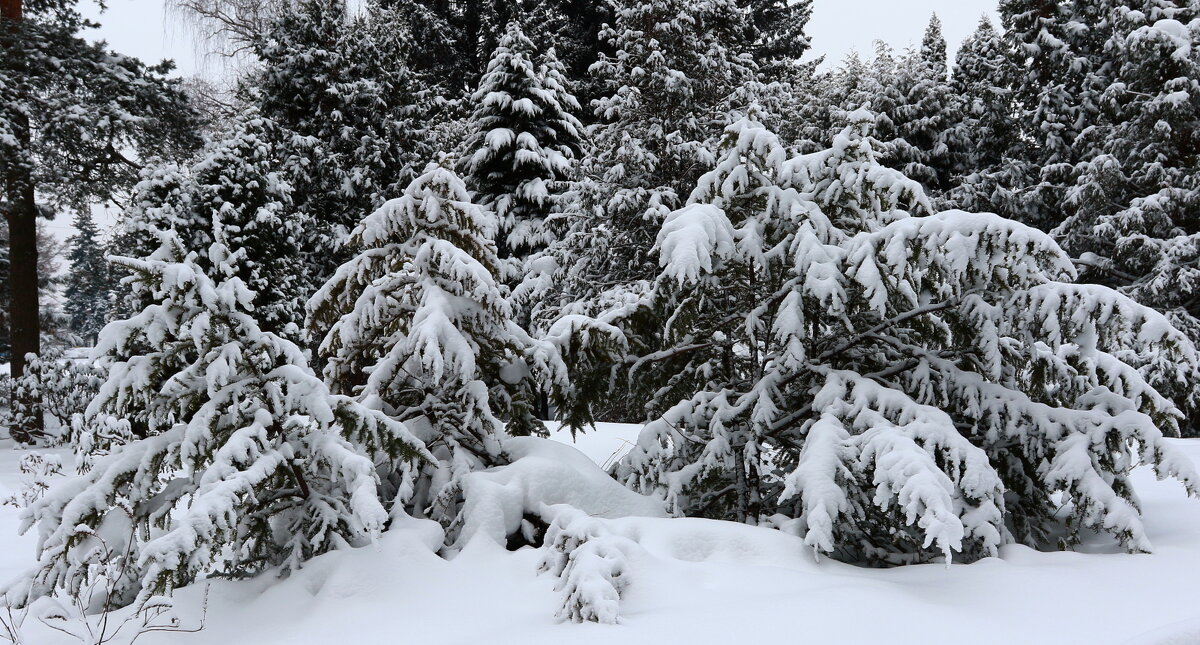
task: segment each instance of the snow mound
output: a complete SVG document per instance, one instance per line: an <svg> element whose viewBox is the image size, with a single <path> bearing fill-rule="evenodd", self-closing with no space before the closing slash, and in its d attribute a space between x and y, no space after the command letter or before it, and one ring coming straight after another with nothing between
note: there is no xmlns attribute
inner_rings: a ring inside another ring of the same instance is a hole
<svg viewBox="0 0 1200 645"><path fill-rule="evenodd" d="M525 516L537 516L548 522L554 519L548 508L564 504L592 517L615 518L631 516L668 517L661 500L637 494L615 481L590 458L579 450L559 442L533 437L515 437L505 440L505 448L513 462L507 465L469 474L464 478L462 526L456 546L462 546L482 535L502 545L508 536L520 530Z"/></svg>

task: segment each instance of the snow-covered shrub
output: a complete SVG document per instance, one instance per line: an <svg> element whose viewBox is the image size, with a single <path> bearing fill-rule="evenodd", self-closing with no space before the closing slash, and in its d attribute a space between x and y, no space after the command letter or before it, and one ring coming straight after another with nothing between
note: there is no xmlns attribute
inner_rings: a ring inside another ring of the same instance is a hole
<svg viewBox="0 0 1200 645"><path fill-rule="evenodd" d="M50 478L62 474L62 460L58 455L49 453L29 453L22 456L18 468L22 486L20 492L2 500L3 504L23 508L43 497L50 486Z"/></svg>
<svg viewBox="0 0 1200 645"><path fill-rule="evenodd" d="M44 349L41 356L31 354L27 355L26 373L17 382L31 388L37 388L40 394L43 413L50 416L57 423L60 440L68 438L75 417L84 413L88 405L97 392L104 376L103 371L89 360L76 360L66 355L61 348L53 346Z"/></svg>
<svg viewBox="0 0 1200 645"><path fill-rule="evenodd" d="M61 346L49 345L40 354L26 353L26 368L19 378L5 378L6 393L9 397L4 423L9 427L29 427L26 419L40 414L54 422L47 427L45 436L29 437L37 443L52 444L69 440L73 418L83 412L97 390L102 379L102 372L88 361L76 361L65 355ZM30 402L38 402L37 408L30 407Z"/></svg>
<svg viewBox="0 0 1200 645"><path fill-rule="evenodd" d="M27 643L25 623L30 615L49 628L71 637L83 645L102 645L115 642L133 643L143 634L154 632L197 632L203 629L207 608L207 588L200 623L194 627L183 625L174 613L174 601L169 597L147 593L140 594L131 608L122 609L117 602L127 575L127 568L135 542L136 526L131 522L132 512L128 505L120 505L115 511L125 513L124 522L113 522L101 531L82 525L75 529L76 544L70 559L70 567L87 572L80 577L88 582L73 590L36 598L32 602L19 586L11 587L3 594L4 615L0 617L0 637L16 645Z"/></svg>
<svg viewBox="0 0 1200 645"><path fill-rule="evenodd" d="M621 593L628 587L626 554L629 549L639 548L631 539L608 532L603 521L568 507L559 507L546 535L546 553L539 569L560 577L555 589L561 593L561 605L557 615L560 619L575 622L592 622L612 624L618 623Z"/></svg>
<svg viewBox="0 0 1200 645"><path fill-rule="evenodd" d="M378 489L377 465L403 480L412 461L432 458L402 424L347 397L333 395L309 367L304 352L290 341L261 329L254 317L253 294L237 275L244 250L230 252L217 221L203 271L195 253L186 253L174 234L163 234L162 247L147 259L113 258L114 263L134 273L126 279L137 298L154 303L130 318L109 324L102 332L94 356L107 365L109 377L87 410L88 419L99 423L111 416L129 423L133 439L99 458L87 473L62 484L23 512L23 530L38 525L40 566L32 576L31 594L41 597L61 588L71 595L92 582L93 571L73 564L82 531L98 531L127 513L136 528L118 594L123 603L131 601L135 592L166 593L203 575L245 575L281 564L285 571L320 552L373 539L389 519Z"/></svg>
<svg viewBox="0 0 1200 645"><path fill-rule="evenodd" d="M1044 233L994 215L951 211L919 217L930 209L919 185L880 164L869 113L859 110L828 151L793 157L772 133L747 120L728 128L725 152L682 208L668 215L656 242L662 271L646 301L624 313L631 329L655 329L646 320L659 321L658 350L638 358L632 373L660 412L616 470L636 490L661 494L676 513L784 525L815 550L847 561L880 565L956 558L967 561L996 554L999 546L1012 541L1044 547L1071 545L1086 530L1109 532L1131 551L1150 550L1128 474L1139 463L1152 464L1160 477L1177 476L1194 495L1200 482L1192 465L1169 450L1162 433L1176 433L1181 412L1147 382L1197 379L1197 350L1162 315L1104 287L1075 284L1072 260Z"/></svg>
<svg viewBox="0 0 1200 645"><path fill-rule="evenodd" d="M508 462L503 443L507 435L544 434L543 426L533 413L538 387L549 387L552 401L562 409L570 408L569 370L560 357L579 329L545 340L532 339L513 319L507 291L499 281L500 263L493 240L497 224L491 213L474 204L462 181L452 171L434 164L400 195L364 219L350 237L357 252L309 302L310 326L324 338L320 352L326 359L325 376L338 392L359 397L407 424L438 459L425 467L407 506L415 516L430 516L449 525L457 515L462 478L471 471ZM593 325L598 334L609 328Z"/></svg>

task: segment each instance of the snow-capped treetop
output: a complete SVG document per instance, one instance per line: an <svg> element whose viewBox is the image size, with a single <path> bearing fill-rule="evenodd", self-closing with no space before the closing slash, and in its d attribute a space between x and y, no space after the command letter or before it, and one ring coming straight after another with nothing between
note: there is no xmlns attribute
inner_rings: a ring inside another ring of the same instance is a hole
<svg viewBox="0 0 1200 645"><path fill-rule="evenodd" d="M471 101L476 106L468 127L469 131L460 170L479 204L493 211L499 219L500 231L497 242L502 259L512 256L522 258L544 247L551 238L543 223L554 204L558 184L570 176L574 159L579 151L582 127L572 112L580 110L578 103L567 89L565 76L552 47L538 64L534 44L522 33L519 23L512 21L508 26Z"/></svg>

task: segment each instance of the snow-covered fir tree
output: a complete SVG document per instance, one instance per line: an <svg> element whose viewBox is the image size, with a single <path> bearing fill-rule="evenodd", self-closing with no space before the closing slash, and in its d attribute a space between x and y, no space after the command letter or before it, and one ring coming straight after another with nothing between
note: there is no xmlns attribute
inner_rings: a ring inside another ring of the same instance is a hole
<svg viewBox="0 0 1200 645"><path fill-rule="evenodd" d="M968 211L993 211L999 199L993 196L1002 188L996 184L1002 179L1005 161L1020 153L1018 127L1014 115L1014 106L1009 85L1016 72L1003 40L990 19L984 16L975 32L958 49L951 85L959 107L953 114L945 136L950 165L949 172L950 187L946 200Z"/></svg>
<svg viewBox="0 0 1200 645"><path fill-rule="evenodd" d="M473 202L464 182L446 167L432 165L399 195L368 216L352 233L350 243L358 254L340 268L309 302L311 329L325 338L319 350L327 362L325 376L338 392L355 396L405 422L438 458L425 468L406 507L414 516L430 516L450 525L456 518L463 477L474 470L506 463L505 436L545 433L542 423L533 413L539 386L549 388L555 404L564 411L572 408L569 371L560 358L559 345L569 341L570 329L557 341L535 341L516 322L500 275L502 264L495 247L496 217Z"/></svg>
<svg viewBox="0 0 1200 645"><path fill-rule="evenodd" d="M108 264L105 258L106 246L101 238L90 210L82 209L74 216L73 223L76 233L69 238L66 258L70 265L70 269L65 279L64 300L63 308L68 320L70 330L85 342L92 343L107 321L111 284Z"/></svg>
<svg viewBox="0 0 1200 645"><path fill-rule="evenodd" d="M352 15L344 1L302 0L284 7L253 46L259 64L255 72L242 82L244 98L278 126L300 169L292 178L294 207L314 223L301 241L314 281L313 290L348 256L341 248L349 231L355 226L362 213L378 207L389 195L399 191L433 154L425 135L436 130L437 116L427 92L429 84L406 64L413 45L403 16L372 1Z"/></svg>
<svg viewBox="0 0 1200 645"><path fill-rule="evenodd" d="M949 183L949 151L946 138L949 125L958 106L950 86L946 47L940 20L935 13L928 25L919 48L903 57L899 65L900 82L905 95L902 105L897 106L895 118L898 138L904 141L909 158L893 160L896 167L909 177L920 182L932 195L939 197Z"/></svg>
<svg viewBox="0 0 1200 645"><path fill-rule="evenodd" d="M1011 160L992 170L990 181L1001 187L991 195L990 210L1047 230L1061 223L1066 190L1072 182L1076 160L1075 140L1095 116L1095 101L1082 92L1089 73L1089 59L1072 47L1089 26L1073 19L1076 3L1060 0L1002 0L999 9L1004 28L1004 36L1015 72L1008 84L1015 106L1022 147L1015 151Z"/></svg>
<svg viewBox="0 0 1200 645"><path fill-rule="evenodd" d="M1161 315L1106 287L1074 284L1073 262L1047 234L995 215L951 211L933 214L920 185L881 164L879 144L869 134L876 117L860 110L827 151L793 157L771 132L745 121L730 127L719 163L700 180L687 205L669 214L658 236L656 248L662 270L647 298L619 314L636 329L658 329L657 349L634 362L630 377L649 393L660 416L647 426L616 472L630 487L663 495L676 513L775 525L800 536L815 552L852 562L876 565L987 557L1009 541L1045 547L1071 545L1087 530L1108 532L1133 552L1150 549L1129 476L1136 463L1152 463L1160 476L1177 476L1194 495L1200 485L1195 469L1163 440L1181 419L1179 409L1147 381L1160 372L1180 382L1195 379L1200 363L1194 346ZM639 316L661 321L656 328L637 323Z"/></svg>
<svg viewBox="0 0 1200 645"><path fill-rule="evenodd" d="M282 565L284 572L316 554L348 545L363 544L379 534L389 517L376 468L394 475L413 472L411 463L432 458L421 443L400 423L345 396L333 395L309 366L304 351L285 338L261 329L255 318L255 295L239 277L244 250L230 250L218 217L204 263L173 234L163 233L161 247L146 259L114 258L116 265L133 273L127 280L151 305L128 319L112 323L103 330L94 356L106 364L110 375L87 410L90 423L124 430L125 442L108 432L111 453L97 459L90 471L58 487L24 512L24 527L38 526L40 567L32 573L31 595L80 589L95 570L77 565L76 554L94 534L110 540L133 540L117 584L124 602L141 593L166 593L203 575L246 575Z"/></svg>
<svg viewBox="0 0 1200 645"><path fill-rule="evenodd" d="M650 252L657 228L666 214L679 203L704 166L712 161L711 147L733 108L727 101L741 85L754 79L755 66L747 50L745 17L733 0L622 0L616 3L616 20L602 32L615 53L602 55L591 71L604 85L605 96L593 103L599 122L589 133L592 147L582 164L580 181L576 182L562 227L564 231L552 254L557 262L554 282L570 293L563 302L584 301L650 279L656 272Z"/></svg>
<svg viewBox="0 0 1200 645"><path fill-rule="evenodd" d="M288 147L281 145L281 128L252 109L239 117L226 137L213 142L189 165L168 162L149 168L136 188L130 205L123 214L118 242L119 252L134 257L146 257L158 246L160 231L172 231L186 250L198 252L195 262L208 271L208 253L198 254L212 245L214 225L219 219L228 243L242 255L236 266L240 278L255 295L256 320L264 329L297 339L304 320L304 305L309 293L302 244L312 225L306 215L295 210ZM147 304L136 299L122 306L132 314ZM136 290L141 295L153 295L145 290Z"/></svg>
<svg viewBox="0 0 1200 645"><path fill-rule="evenodd" d="M809 49L811 44L805 30L812 14L812 0L743 0L743 4L750 15L750 25L755 31L752 54L765 78L769 80L791 80L802 68L801 59Z"/></svg>
<svg viewBox="0 0 1200 645"><path fill-rule="evenodd" d="M566 80L553 48L548 50L539 64L534 44L524 35L518 22L512 21L494 53L478 88L471 99L475 107L469 123L469 134L460 163L460 171L477 204L493 212L500 221L496 241L500 257L517 259L505 279L512 280L522 273L519 261L546 247L551 240L544 222L553 208L560 184L569 178L573 162L579 153L582 127L574 115L581 108L566 86Z"/></svg>
<svg viewBox="0 0 1200 645"><path fill-rule="evenodd" d="M1097 154L1079 166L1079 179L1066 198L1069 217L1056 231L1065 248L1077 258L1083 269L1082 279L1113 286L1142 303L1158 308L1194 340L1200 340L1199 274L1195 266L1199 257L1197 208L1200 203L1200 157L1196 144L1200 123L1200 29L1194 21L1197 11L1171 3L1150 1L1133 8L1123 7L1111 13L1115 28L1106 47L1114 74L1104 94L1104 119L1092 126L1086 136ZM1178 394L1177 402L1188 408L1190 434L1200 432L1200 389L1194 386Z"/></svg>

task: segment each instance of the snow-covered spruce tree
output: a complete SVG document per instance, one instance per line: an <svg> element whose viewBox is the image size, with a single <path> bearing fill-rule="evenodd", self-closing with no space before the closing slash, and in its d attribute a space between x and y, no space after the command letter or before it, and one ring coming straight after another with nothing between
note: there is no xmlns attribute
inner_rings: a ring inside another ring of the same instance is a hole
<svg viewBox="0 0 1200 645"><path fill-rule="evenodd" d="M409 68L406 62L413 43L405 29L407 18L371 0L352 16L344 2L327 0L300 0L281 10L252 48L261 64L241 84L245 99L279 127L295 159L290 163L300 169L292 178L294 208L312 221L301 241L313 281L309 292L319 286L348 255L341 247L363 212L369 212L409 182L432 153L426 135L438 125L428 94L429 83Z"/></svg>
<svg viewBox="0 0 1200 645"><path fill-rule="evenodd" d="M841 67L832 73L833 77L828 96L829 114L823 121L828 130L818 149L824 149L847 126L847 115L861 109L868 109L876 116L873 132L879 144L882 158L889 167L918 171L928 179L934 174L923 165L924 152L904 138L903 128L907 129L906 121L913 110L909 108L909 93L917 82L917 71L924 66L920 61L920 52L908 52L898 60L892 47L881 41L875 41L873 57L864 62L855 52L848 56Z"/></svg>
<svg viewBox="0 0 1200 645"><path fill-rule="evenodd" d="M73 223L77 232L68 241L67 259L71 265L65 279L64 302L63 308L68 319L70 330L88 343L94 343L98 333L107 321L110 288L109 267L105 259L105 248L89 209L81 209L75 216Z"/></svg>
<svg viewBox="0 0 1200 645"><path fill-rule="evenodd" d="M1023 144L1010 159L987 171L986 180L999 188L991 194L987 210L1048 230L1062 222L1066 190L1074 181L1074 166L1078 159L1075 141L1082 131L1095 122L1097 101L1094 93L1089 91L1095 61L1088 51L1080 51L1093 27L1075 17L1089 14L1087 3L1062 0L1002 0L999 7L1006 45L1015 73L1008 81L1020 129L1018 140Z"/></svg>
<svg viewBox="0 0 1200 645"><path fill-rule="evenodd" d="M371 540L389 519L376 468L392 474L413 472L409 464L431 456L403 425L346 397L331 394L295 344L258 326L252 304L255 296L238 276L245 251L231 251L217 221L204 264L172 234L164 234L161 248L146 259L113 258L113 263L134 273L128 280L154 304L128 319L111 323L102 332L95 356L109 365L109 377L87 410L90 422L99 423L112 418L136 422L142 435L98 459L90 471L60 486L25 511L23 528L38 527L40 563L29 588L36 597L60 588L72 593L88 582L89 567L76 566L73 551L86 546L91 531L128 540L129 508L136 531L119 592L127 602L137 593L166 593L203 575L246 575L280 565L285 571L324 551Z"/></svg>
<svg viewBox="0 0 1200 645"><path fill-rule="evenodd" d="M765 80L770 81L791 80L805 66L799 61L810 47L810 40L806 34L805 29L812 15L812 0L741 0L750 16L750 25L755 32L752 54Z"/></svg>
<svg viewBox="0 0 1200 645"><path fill-rule="evenodd" d="M881 164L870 130L874 115L858 111L829 151L790 158L773 134L747 121L729 128L725 153L683 207L667 218L656 246L663 269L648 299L632 314L662 321L659 349L634 363L633 378L653 395L660 417L648 425L616 472L632 488L663 495L676 513L773 524L800 535L817 552L850 562L878 565L986 557L1011 540L1043 547L1071 545L1086 530L1108 531L1130 550L1150 550L1128 475L1137 462L1154 464L1159 476L1179 477L1193 494L1200 492L1200 480L1189 462L1169 450L1162 431L1174 433L1180 412L1148 384L1145 373L1163 369L1181 380L1196 378L1197 351L1162 315L1102 286L1070 284L1075 275L1071 261L1045 233L993 215L953 211L921 216L929 207L919 185Z"/></svg>
<svg viewBox="0 0 1200 645"><path fill-rule="evenodd" d="M945 200L967 211L993 211L1000 170L1006 159L1020 153L1018 130L1009 83L1016 71L1000 36L989 17L984 16L976 30L958 50L952 80L952 90L959 109L954 112L945 136L949 160L949 190Z"/></svg>
<svg viewBox="0 0 1200 645"><path fill-rule="evenodd" d="M515 322L503 283L498 280L501 264L492 237L496 231L495 216L473 203L463 182L448 168L432 165L398 196L367 217L352 233L350 243L358 254L340 268L309 302L310 328L324 339L319 351L327 361L324 375L337 391L355 396L405 422L438 459L426 467L405 507L413 514L452 524L458 515L462 478L470 471L507 462L504 437L545 433L543 424L532 414L539 386L548 388L556 408L565 412L575 408L568 382L570 373L559 357L570 349L572 332L581 326L568 321L559 326L557 341L535 341ZM566 419L582 425L591 419Z"/></svg>
<svg viewBox="0 0 1200 645"><path fill-rule="evenodd" d="M949 184L949 154L946 137L958 105L950 86L945 39L942 32L940 19L935 14L928 25L919 49L905 54L899 65L899 76L905 95L903 103L896 108L895 120L898 138L904 141L910 157L888 161L907 176L919 182L934 196L940 198L944 190Z"/></svg>
<svg viewBox="0 0 1200 645"><path fill-rule="evenodd" d="M501 259L514 258L519 261L544 248L551 241L544 222L554 205L556 186L569 178L573 159L579 154L582 127L573 114L581 109L566 87L562 69L552 48L547 51L540 65L535 61L536 53L533 43L522 33L519 23L512 20L491 59L472 100L475 107L468 126L470 133L460 163L460 172L477 204L493 212L500 221L496 242ZM504 277L511 281L522 273L519 264L513 264Z"/></svg>
<svg viewBox="0 0 1200 645"><path fill-rule="evenodd" d="M281 144L281 128L252 109L240 116L226 137L209 144L189 166L166 161L145 171L122 218L118 244L122 253L132 257L146 257L160 244L159 231L173 230L185 250L198 252L194 261L205 271L214 270L205 251L213 242L214 224L219 220L228 244L242 254L235 266L239 277L255 295L255 318L263 329L297 339L304 321L304 304L309 296L302 242L311 226L307 216L295 211L288 162L290 151ZM134 298L134 302L122 305L130 313L139 311L150 302ZM134 288L134 294L157 299L151 291Z"/></svg>
<svg viewBox="0 0 1200 645"><path fill-rule="evenodd" d="M1200 206L1200 54L1200 30L1194 9L1182 9L1173 3L1149 1L1138 9L1122 8L1111 14L1116 27L1105 50L1111 58L1113 77L1104 95L1104 121L1091 129L1087 135L1099 154L1080 165L1080 178L1066 199L1069 217L1054 233L1084 268L1081 280L1111 285L1141 303L1158 308L1195 341L1200 341L1200 247L1198 210ZM1194 383L1187 390L1173 393L1189 414L1188 433L1200 433L1200 387Z"/></svg>
<svg viewBox="0 0 1200 645"><path fill-rule="evenodd" d="M657 273L650 251L658 228L666 214L679 205L690 187L713 160L711 146L718 138L733 107L727 102L735 90L754 78L756 68L749 54L747 19L734 0L616 0L614 21L602 33L614 53L603 55L590 71L603 84L605 96L593 103L599 123L589 132L594 151L581 164L582 179L575 185L563 241L557 252L571 301L591 297L613 287L649 280Z"/></svg>

